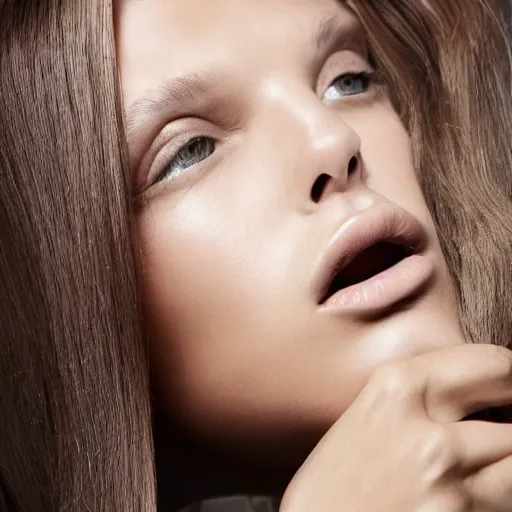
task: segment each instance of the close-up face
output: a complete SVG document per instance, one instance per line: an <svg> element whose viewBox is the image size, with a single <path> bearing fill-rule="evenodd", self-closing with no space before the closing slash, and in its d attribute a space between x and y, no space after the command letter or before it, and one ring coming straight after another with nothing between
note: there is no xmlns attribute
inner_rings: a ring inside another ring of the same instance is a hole
<svg viewBox="0 0 512 512"><path fill-rule="evenodd" d="M452 286L433 223L415 173L409 137L380 82L358 17L338 0L160 0L120 1L116 19L118 61L135 197L136 235L155 395L171 417L212 442L264 446L270 439L279 440L283 454L300 441L324 432L352 402L374 369L384 362L463 342Z"/></svg>

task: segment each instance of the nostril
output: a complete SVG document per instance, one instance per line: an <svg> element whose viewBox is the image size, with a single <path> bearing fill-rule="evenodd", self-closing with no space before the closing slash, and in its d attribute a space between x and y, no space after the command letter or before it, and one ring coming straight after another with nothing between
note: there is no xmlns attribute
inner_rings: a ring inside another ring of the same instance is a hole
<svg viewBox="0 0 512 512"><path fill-rule="evenodd" d="M354 157L351 158L348 165L348 175L351 175L357 170L358 166L358 158L354 156Z"/></svg>
<svg viewBox="0 0 512 512"><path fill-rule="evenodd" d="M327 185L332 178L327 174L321 174L316 180L312 188L311 193L311 198L316 204L320 201L323 194Z"/></svg>

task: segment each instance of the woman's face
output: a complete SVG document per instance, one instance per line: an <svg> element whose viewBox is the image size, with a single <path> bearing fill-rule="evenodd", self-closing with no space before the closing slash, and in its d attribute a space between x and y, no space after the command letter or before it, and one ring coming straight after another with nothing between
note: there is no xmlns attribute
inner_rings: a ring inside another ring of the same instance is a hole
<svg viewBox="0 0 512 512"><path fill-rule="evenodd" d="M431 218L415 176L410 141L382 86L373 81L365 38L355 14L336 0L144 0L122 1L117 16L117 45L133 177L137 192L136 223L147 323L150 334L155 391L167 410L193 431L218 443L275 448L269 440L279 441L282 453L328 428L352 402L375 368L386 361L462 342L452 287Z"/></svg>

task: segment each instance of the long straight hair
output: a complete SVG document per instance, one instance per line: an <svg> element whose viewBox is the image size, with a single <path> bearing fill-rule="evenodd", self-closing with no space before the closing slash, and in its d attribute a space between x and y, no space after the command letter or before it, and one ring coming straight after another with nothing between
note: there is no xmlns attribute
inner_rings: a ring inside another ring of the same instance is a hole
<svg viewBox="0 0 512 512"><path fill-rule="evenodd" d="M35 512L54 511L155 511L154 484L147 359L141 337L139 300L131 239L130 194L119 104L112 24L112 8L109 1L0 0L0 442L0 499L4 510Z"/></svg>
<svg viewBox="0 0 512 512"><path fill-rule="evenodd" d="M141 311L133 244L128 165L116 66L111 0L0 0L0 509L13 512L94 511L156 511L147 357L141 333ZM393 100L411 134L420 179L434 217L457 290L462 324L470 341L510 345L511 320L511 148L512 120L510 55L504 21L492 0L353 0L365 24L376 59L386 77Z"/></svg>

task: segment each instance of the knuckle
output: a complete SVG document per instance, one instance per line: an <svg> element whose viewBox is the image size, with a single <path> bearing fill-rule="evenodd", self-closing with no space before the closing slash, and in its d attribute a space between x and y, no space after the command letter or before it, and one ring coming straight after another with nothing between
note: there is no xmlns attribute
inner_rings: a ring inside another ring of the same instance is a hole
<svg viewBox="0 0 512 512"><path fill-rule="evenodd" d="M454 470L458 467L459 459L455 443L450 433L447 428L440 425L436 425L427 433L422 436L417 448L418 460L422 467L429 486L436 485L440 483L444 483L453 476Z"/></svg>
<svg viewBox="0 0 512 512"><path fill-rule="evenodd" d="M403 361L384 365L375 370L370 380L370 385L373 390L390 398L397 399L408 399L418 391L417 380L417 375L409 362Z"/></svg>
<svg viewBox="0 0 512 512"><path fill-rule="evenodd" d="M488 360L496 370L500 376L502 376L505 378L512 378L512 351L504 347L495 345L489 345L486 347L489 353Z"/></svg>
<svg viewBox="0 0 512 512"><path fill-rule="evenodd" d="M470 495L463 490L460 485L451 485L447 486L440 486L433 489L428 489L426 493L428 497L421 511L430 512L469 512L473 510L473 501Z"/></svg>
<svg viewBox="0 0 512 512"><path fill-rule="evenodd" d="M445 494L444 506L443 510L451 512L470 512L473 508L473 501L471 497L468 493L462 491L459 486L459 488L453 488Z"/></svg>
<svg viewBox="0 0 512 512"><path fill-rule="evenodd" d="M470 494L461 490L459 485L459 489L453 493L452 498L452 502L453 510L460 512L469 512L474 510L474 501Z"/></svg>

